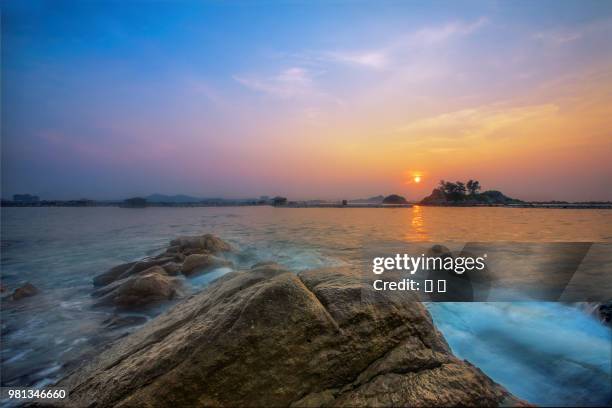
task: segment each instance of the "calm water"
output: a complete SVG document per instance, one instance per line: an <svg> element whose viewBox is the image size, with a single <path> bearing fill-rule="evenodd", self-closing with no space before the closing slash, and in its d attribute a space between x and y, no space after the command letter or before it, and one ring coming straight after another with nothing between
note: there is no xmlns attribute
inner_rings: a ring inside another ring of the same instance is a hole
<svg viewBox="0 0 612 408"><path fill-rule="evenodd" d="M110 310L91 309L92 277L115 265L159 252L174 236L211 232L234 244L239 249L238 266L247 266L262 260L274 260L296 271L324 266L354 264L360 257L363 243L390 240L445 242L452 241L512 241L535 242L578 241L612 242L612 211L484 208L340 209L284 209L264 207L220 208L159 208L137 209L101 208L2 208L2 283L11 290L28 280L41 289L41 295L15 303L2 301L2 385L45 385L57 379L62 373L106 344L108 339L123 334L103 329L103 321L113 314ZM469 360L517 395L534 403L546 405L606 404L611 402L611 331L593 318L574 307L557 303L450 303L429 305L434 319L458 356ZM220 270L185 283L194 292L225 271ZM143 316L149 318L162 311L157 309Z"/></svg>

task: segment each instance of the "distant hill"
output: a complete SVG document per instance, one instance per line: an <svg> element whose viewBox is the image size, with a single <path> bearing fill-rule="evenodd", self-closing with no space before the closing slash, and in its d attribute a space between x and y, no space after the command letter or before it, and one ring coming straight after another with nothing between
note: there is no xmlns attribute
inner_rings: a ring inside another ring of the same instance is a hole
<svg viewBox="0 0 612 408"><path fill-rule="evenodd" d="M385 199L381 202L384 204L395 205L408 204L407 200L402 196L396 194L392 194L388 196L384 198Z"/></svg>
<svg viewBox="0 0 612 408"><path fill-rule="evenodd" d="M197 203L203 201L203 198L196 197L185 195L172 195L172 196L160 194L152 194L144 198L148 201L146 202L157 203Z"/></svg>
<svg viewBox="0 0 612 408"><path fill-rule="evenodd" d="M230 199L214 197L198 197L186 195L175 195L151 194L151 195L144 197L149 203L163 204L180 204L203 203L214 205L225 205L248 204L256 203L259 200L255 198L248 198Z"/></svg>
<svg viewBox="0 0 612 408"><path fill-rule="evenodd" d="M354 199L348 201L352 203L365 204L381 204L383 201L385 197L382 195L377 195L379 196L374 196L369 198L355 199Z"/></svg>

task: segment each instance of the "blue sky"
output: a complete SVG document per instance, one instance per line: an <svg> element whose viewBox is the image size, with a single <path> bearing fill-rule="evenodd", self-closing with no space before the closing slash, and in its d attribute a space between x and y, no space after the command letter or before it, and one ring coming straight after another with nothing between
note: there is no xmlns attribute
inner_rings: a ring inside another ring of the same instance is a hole
<svg viewBox="0 0 612 408"><path fill-rule="evenodd" d="M414 198L422 196L441 178L478 177L484 185L527 199L612 199L607 154L612 152L609 133L612 14L612 3L604 1L430 2L295 2L2 1L2 197L27 191L48 198L117 198L154 192L236 197L282 194L297 198L334 198L364 196L397 191ZM412 173L423 174L425 182L416 187L406 183Z"/></svg>

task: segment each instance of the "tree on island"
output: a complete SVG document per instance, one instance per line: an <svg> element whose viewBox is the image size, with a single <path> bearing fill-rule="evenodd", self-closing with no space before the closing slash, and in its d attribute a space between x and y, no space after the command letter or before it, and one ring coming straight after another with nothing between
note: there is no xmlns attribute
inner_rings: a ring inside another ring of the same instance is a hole
<svg viewBox="0 0 612 408"><path fill-rule="evenodd" d="M439 188L444 194L446 198L452 201L459 201L465 198L466 191L466 187L464 183L459 181L455 182L448 182L442 179L439 184Z"/></svg>
<svg viewBox="0 0 612 408"><path fill-rule="evenodd" d="M501 191L490 190L479 193L481 189L479 181L471 179L466 183L459 181L453 183L441 180L437 188L434 189L431 194L422 200L421 204L443 205L448 204L504 204L519 203L522 201L505 196Z"/></svg>
<svg viewBox="0 0 612 408"><path fill-rule="evenodd" d="M470 179L466 184L467 190L468 191L470 196L475 196L481 188L479 181Z"/></svg>

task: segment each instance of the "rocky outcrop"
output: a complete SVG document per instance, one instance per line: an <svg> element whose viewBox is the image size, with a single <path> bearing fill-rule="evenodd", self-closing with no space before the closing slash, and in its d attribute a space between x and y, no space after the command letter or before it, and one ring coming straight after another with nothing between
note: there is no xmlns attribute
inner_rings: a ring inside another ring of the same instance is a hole
<svg viewBox="0 0 612 408"><path fill-rule="evenodd" d="M93 285L98 288L91 294L98 299L93 306L114 306L121 309L138 308L154 303L175 299L182 296L181 280L173 277L182 274L188 276L198 273L203 273L213 268L223 266L232 266L231 262L223 258L223 254L232 250L231 246L221 239L209 234L198 236L185 236L172 240L167 248L157 256L116 266L104 273L93 278Z"/></svg>
<svg viewBox="0 0 612 408"><path fill-rule="evenodd" d="M132 308L136 308L162 301L175 299L181 296L181 283L180 279L168 276L163 268L155 266L138 275L126 278L112 283L103 288L96 290L92 295L99 298L93 306L113 306L125 309Z"/></svg>
<svg viewBox="0 0 612 408"><path fill-rule="evenodd" d="M171 241L167 249L162 253L152 258L147 258L139 261L122 264L112 268L106 272L97 276L93 280L94 286L99 287L108 285L116 281L138 274L155 266L161 266L165 270L167 274L173 276L185 271L184 266L186 259L195 254L210 256L206 258L200 258L199 264L193 257L186 267L187 274L191 274L196 268L205 268L206 265L213 266L231 265L231 262L224 260L218 256L222 255L223 253L232 251L232 247L226 242L210 234L206 234L198 236L182 236ZM205 262L201 259L206 259L209 261Z"/></svg>
<svg viewBox="0 0 612 408"><path fill-rule="evenodd" d="M95 277L93 281L94 286L104 286L116 281L123 279L148 269L154 266L161 265L172 261L173 258L164 257L155 259L145 260L123 264L117 266L102 274Z"/></svg>
<svg viewBox="0 0 612 408"><path fill-rule="evenodd" d="M181 272L182 266L180 263L174 262L169 262L165 264L164 263L163 268L168 275L171 276L175 276L180 274Z"/></svg>
<svg viewBox="0 0 612 408"><path fill-rule="evenodd" d="M200 236L186 236L180 237L171 241L169 253L174 253L176 251L183 253L189 250L202 251L196 253L206 253L217 254L223 252L228 252L232 250L232 247L226 242L211 234L205 234Z"/></svg>
<svg viewBox="0 0 612 408"><path fill-rule="evenodd" d="M15 290L11 296L12 300L19 300L24 298L33 296L39 293L39 291L35 286L28 282L27 283L20 287L16 289Z"/></svg>
<svg viewBox="0 0 612 408"><path fill-rule="evenodd" d="M445 194L441 189L435 187L430 195L426 197L421 200L420 204L425 205L444 205L449 203L449 199L448 201Z"/></svg>
<svg viewBox="0 0 612 408"><path fill-rule="evenodd" d="M210 254L193 254L186 257L184 261L182 266L181 271L184 275L189 276L199 271L203 271L210 268L216 267L227 266L231 265L231 262L228 261Z"/></svg>
<svg viewBox="0 0 612 408"><path fill-rule="evenodd" d="M68 388L69 399L53 403L76 407L256 406L427 406L476 405L481 406L518 405L523 404L472 365L453 356L441 334L436 330L425 307L403 292L380 292L363 285L357 272L347 269L325 269L294 274L275 264L262 263L245 272L231 272L218 279L203 291L184 300L134 333L120 340L90 364L77 370L55 386Z"/></svg>

